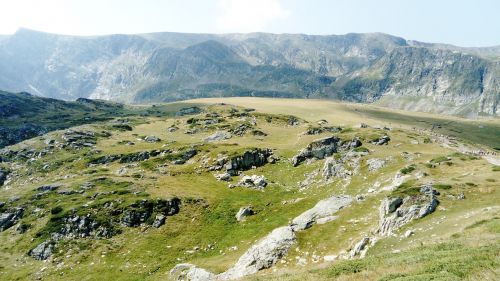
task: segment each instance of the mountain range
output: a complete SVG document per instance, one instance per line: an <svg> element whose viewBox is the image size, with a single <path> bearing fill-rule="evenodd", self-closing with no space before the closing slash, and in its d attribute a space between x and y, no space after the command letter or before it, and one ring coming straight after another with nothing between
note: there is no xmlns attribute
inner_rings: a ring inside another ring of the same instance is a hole
<svg viewBox="0 0 500 281"><path fill-rule="evenodd" d="M469 117L499 114L498 104L500 99L500 47L466 48L449 45L418 42L380 33L333 35L276 34L260 33L238 34L214 34L158 33L130 35L91 36L85 37L50 34L21 28L16 34L0 37L0 89L13 92L29 92L39 96L69 100L81 98L100 99L129 103L142 103L163 102L205 97L244 96L331 99L377 104L394 108L459 115Z"/></svg>

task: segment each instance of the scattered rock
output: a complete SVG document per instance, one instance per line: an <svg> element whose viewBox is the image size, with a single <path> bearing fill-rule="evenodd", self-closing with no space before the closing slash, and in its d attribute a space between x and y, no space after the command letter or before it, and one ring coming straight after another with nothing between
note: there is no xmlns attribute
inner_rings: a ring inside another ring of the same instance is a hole
<svg viewBox="0 0 500 281"><path fill-rule="evenodd" d="M326 180L330 180L332 178L346 178L352 175L351 171L347 170L342 163L337 162L334 157L328 157L325 161L322 171L323 178Z"/></svg>
<svg viewBox="0 0 500 281"><path fill-rule="evenodd" d="M239 186L251 188L261 190L268 185L266 178L263 176L253 175L251 176L243 176L241 180L239 181L237 185Z"/></svg>
<svg viewBox="0 0 500 281"><path fill-rule="evenodd" d="M386 135L385 135L381 137L373 140L372 141L371 143L377 145L387 145L389 142L390 141L390 137Z"/></svg>
<svg viewBox="0 0 500 281"><path fill-rule="evenodd" d="M180 116L191 115L198 114L202 112L201 108L197 107L198 106L195 106L191 107L181 108L176 114L176 116Z"/></svg>
<svg viewBox="0 0 500 281"><path fill-rule="evenodd" d="M396 230L415 219L421 218L435 211L439 202L436 197L439 193L432 188L424 187L426 188L421 188L421 194L419 195L407 196L402 199L398 197L396 198L386 198L382 201L380 209L380 219L378 233L384 236L392 234Z"/></svg>
<svg viewBox="0 0 500 281"><path fill-rule="evenodd" d="M369 171L372 172L376 171L380 169L386 165L387 161L383 159L376 158L372 158L367 160L368 168Z"/></svg>
<svg viewBox="0 0 500 281"><path fill-rule="evenodd" d="M167 132L172 133L178 130L179 128L176 126L172 126L167 128Z"/></svg>
<svg viewBox="0 0 500 281"><path fill-rule="evenodd" d="M232 137L231 133L224 131L218 131L213 134L205 138L204 141L209 142L213 142L225 140L229 139Z"/></svg>
<svg viewBox="0 0 500 281"><path fill-rule="evenodd" d="M336 137L328 137L316 140L311 143L305 148L300 151L297 155L293 157L291 161L293 166L295 167L299 165L306 160L312 158L320 159L324 159L325 157L330 156L334 153L337 152L338 144L340 140Z"/></svg>
<svg viewBox="0 0 500 281"><path fill-rule="evenodd" d="M43 192L47 192L54 191L61 187L61 185L59 184L50 184L48 185L44 185L37 188L35 189L38 191Z"/></svg>
<svg viewBox="0 0 500 281"><path fill-rule="evenodd" d="M195 265L187 263L182 263L184 264L179 264L174 267L169 273L173 280L184 281L211 281L216 279L216 275L204 269L195 266Z"/></svg>
<svg viewBox="0 0 500 281"><path fill-rule="evenodd" d="M408 230L404 233L404 237L407 238L413 235L414 233L414 231L412 230Z"/></svg>
<svg viewBox="0 0 500 281"><path fill-rule="evenodd" d="M166 216L162 214L157 214L153 223L152 224L153 227L158 228L165 224L166 218Z"/></svg>
<svg viewBox="0 0 500 281"><path fill-rule="evenodd" d="M231 174L230 174L226 172L218 174L216 174L215 177L217 180L222 181L231 181L232 179Z"/></svg>
<svg viewBox="0 0 500 281"><path fill-rule="evenodd" d="M160 142L161 140L161 139L155 136L147 136L144 138L144 142L145 141L149 143L153 143Z"/></svg>
<svg viewBox="0 0 500 281"><path fill-rule="evenodd" d="M244 221L247 216L255 215L254 214L254 212L251 206L247 206L249 207L242 207L238 212L235 217L238 222Z"/></svg>

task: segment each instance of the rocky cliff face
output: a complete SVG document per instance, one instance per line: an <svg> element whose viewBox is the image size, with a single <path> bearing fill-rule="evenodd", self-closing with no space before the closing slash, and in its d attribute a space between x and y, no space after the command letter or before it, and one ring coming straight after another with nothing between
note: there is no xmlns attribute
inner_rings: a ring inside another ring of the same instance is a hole
<svg viewBox="0 0 500 281"><path fill-rule="evenodd" d="M104 99L138 103L180 100L200 97L223 96L255 96L309 98L334 98L362 102L377 102L383 105L411 110L430 111L471 116L482 114L498 115L499 85L499 48L462 48L448 45L423 43L379 33L318 36L295 34L278 35L261 33L219 35L199 34L161 33L138 35L117 35L93 37L60 36L22 29L13 35L4 37L0 44L0 88L12 91L28 91L38 95L72 100L79 97Z"/></svg>

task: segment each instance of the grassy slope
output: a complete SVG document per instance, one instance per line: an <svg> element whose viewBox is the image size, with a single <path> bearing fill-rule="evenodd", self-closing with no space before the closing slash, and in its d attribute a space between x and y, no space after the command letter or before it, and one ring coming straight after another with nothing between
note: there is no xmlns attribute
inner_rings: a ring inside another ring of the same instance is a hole
<svg viewBox="0 0 500 281"><path fill-rule="evenodd" d="M325 119L335 124L355 125L363 122L370 125L375 125L386 124L390 126L405 128L417 127L429 130L433 128L435 132L457 137L461 139L477 145L483 145L493 148L500 148L500 119L496 118L480 118L476 120L467 119L451 116L447 116L428 113L401 111L403 110L389 109L370 105L349 103L343 103L325 100L268 99L262 98L211 98L209 99L198 99L187 102L206 103L216 103L223 102L236 105L249 107L257 109L261 111L270 113L277 112L296 115L312 122L321 119Z"/></svg>
<svg viewBox="0 0 500 281"><path fill-rule="evenodd" d="M454 156L452 166L443 165L432 169L423 164L429 160L453 153L434 143L414 145L411 140L423 142L424 136L405 130L407 123L389 133L393 139L388 147L367 146L371 151L370 157L392 157L390 164L377 173L369 173L363 161L361 173L344 189L339 182L299 192L297 182L303 180L304 174L322 166L322 161L292 169L286 159L312 140L322 136L298 136L308 126L292 127L258 120L258 128L270 135L261 140L251 136L238 137L213 145L208 145L190 164L179 166L168 166L167 171L177 175L173 176L149 168L148 160L121 178L114 173L121 167L117 162L99 169L86 167L83 152L66 152L51 156L59 160L69 157L77 160L50 171L38 171L31 175L32 182L17 181L11 188L0 193L0 202L16 195L31 196L33 188L44 183L61 182L73 187L91 179L105 176L114 180L131 182L130 191L146 191L152 198L178 196L186 202L189 198L200 198L206 201L208 207L198 204L185 204L178 215L168 218L166 226L159 229L128 229L112 239L96 241L84 239L77 243L65 245L54 263L37 262L24 255L33 244L31 238L44 224L48 216L29 221L34 227L24 235L16 235L13 228L0 234L1 247L0 262L0 279L11 280L33 279L42 267L44 280L74 279L89 280L166 280L169 269L179 262L191 262L217 272L227 269L255 241L276 227L281 226L328 195L345 193L353 195L365 192L376 181L384 182L392 178L396 171L408 164L401 156L401 151L406 151L413 155L418 169L427 172L437 182L451 184L452 188L443 192L442 203L438 212L405 228L420 229L410 239L390 238L381 241L371 250L366 261L328 264L315 264L310 262L311 253L319 255L336 254L348 248L377 224L379 200L386 194L379 194L340 212L340 218L332 223L314 227L299 234L298 251L294 249L286 259L287 263L278 265L278 274L268 270L248 279L255 280L274 278L278 280L314 280L338 278L342 280L373 280L395 273L410 275L429 274L454 274L453 278L481 276L481 272L488 276L489 268L498 269L498 260L494 257L495 246L490 246L486 252L480 245L498 245L498 220L492 219L499 214L498 209L483 211L485 207L497 205L500 196L491 165L482 160L463 160ZM195 172L201 157L207 154L213 157L222 151L239 149L260 146L275 148L284 161L274 165L268 165L247 173L263 174L272 182L264 193L240 188L228 189L225 183L217 182L211 173ZM185 118L148 117L135 119L136 125L131 133L114 131L111 138L99 140L97 148L106 153L125 153L159 148L164 144L173 148L200 142L208 133L189 135L183 134ZM334 125L351 126L362 122L374 125L387 123L362 114L358 107L336 103L323 105L324 101L248 99L226 99L225 102L255 108L262 112L292 114L313 122L324 118ZM88 199L76 196L48 199L43 207L49 209L61 203L65 209L86 203ZM243 223L237 223L233 216L240 207L251 204L259 212ZM381 132L373 129L354 129L338 136L348 139L356 135L365 138ZM163 139L162 143L151 144L135 140L142 135L156 135ZM295 256L306 257L310 264L307 268L295 265ZM40 145L43 139L37 138L18 145L36 147ZM455 195L463 191L468 199L461 201L451 200L447 195ZM209 244L215 244L215 250L187 252L197 246L204 248ZM182 129L174 133L167 133L165 128L177 123ZM470 259L480 260L470 268L459 268ZM282 205L282 200L306 198L298 203ZM434 254L449 262L443 265L430 259ZM117 143L124 140L136 141L136 146L125 146ZM97 190L114 190L114 186L98 185ZM465 228L481 220L488 220L479 227ZM101 130L104 125L86 125L88 129ZM178 108L180 104L171 104L171 110ZM395 250L403 250L401 254L391 254ZM447 246L434 246L444 241ZM133 173L140 174L140 178L132 177ZM457 268L465 273L455 274ZM65 264L56 266L63 259ZM127 195L126 200L135 200Z"/></svg>

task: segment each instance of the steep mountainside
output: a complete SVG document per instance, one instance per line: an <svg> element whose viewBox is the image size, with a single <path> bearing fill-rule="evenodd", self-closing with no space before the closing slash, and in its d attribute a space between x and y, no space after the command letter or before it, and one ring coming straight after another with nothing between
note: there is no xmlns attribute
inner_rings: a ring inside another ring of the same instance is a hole
<svg viewBox="0 0 500 281"><path fill-rule="evenodd" d="M217 96L256 96L318 98L333 98L361 102L379 102L384 105L412 110L431 111L471 116L482 114L497 115L499 98L500 47L464 48L441 44L422 43L380 33L321 36L297 34L269 34L263 33L215 35L211 34L155 33L150 34L85 37L63 36L22 29L13 35L4 37L0 42L0 88L15 92L28 91L38 95L73 100L79 97L104 99L140 103Z"/></svg>

